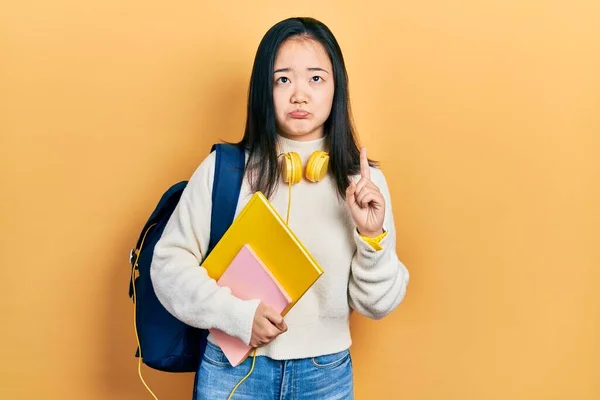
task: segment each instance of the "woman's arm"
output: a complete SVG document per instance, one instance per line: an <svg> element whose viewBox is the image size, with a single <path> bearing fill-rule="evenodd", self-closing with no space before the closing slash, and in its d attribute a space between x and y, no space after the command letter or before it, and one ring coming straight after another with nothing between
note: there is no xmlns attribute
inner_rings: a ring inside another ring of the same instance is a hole
<svg viewBox="0 0 600 400"><path fill-rule="evenodd" d="M200 266L209 243L211 218L212 194L212 186L215 164L215 154L213 151L194 173L183 192L180 200L155 247L151 270L151 277L156 294L160 302L171 314L188 325L203 329L216 328L230 335L237 337L247 344L250 342L254 317L259 300L246 301L233 296L228 288L218 286L215 280L209 277L205 268Z"/></svg>
<svg viewBox="0 0 600 400"><path fill-rule="evenodd" d="M349 305L361 314L374 319L380 319L392 312L401 302L404 298L409 280L409 271L399 259L396 252L396 235L389 190L383 173L379 169L371 168L371 180L379 189L385 201L385 214L383 228L386 233L385 237L378 243L382 249L378 250L365 241L355 228L354 234L357 250L352 260L349 284Z"/></svg>

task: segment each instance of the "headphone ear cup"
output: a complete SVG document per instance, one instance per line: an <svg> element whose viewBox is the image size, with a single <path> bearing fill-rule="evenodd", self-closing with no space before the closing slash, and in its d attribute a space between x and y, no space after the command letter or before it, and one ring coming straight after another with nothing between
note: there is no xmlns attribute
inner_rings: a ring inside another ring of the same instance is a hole
<svg viewBox="0 0 600 400"><path fill-rule="evenodd" d="M318 182L322 180L326 175L328 170L329 156L327 152L321 151L315 151L308 160L306 170L306 177L309 181L314 182Z"/></svg>
<svg viewBox="0 0 600 400"><path fill-rule="evenodd" d="M302 178L302 165L300 157L298 153L294 152L290 152L283 155L282 170L282 175L285 182L289 184L294 185L300 182Z"/></svg>

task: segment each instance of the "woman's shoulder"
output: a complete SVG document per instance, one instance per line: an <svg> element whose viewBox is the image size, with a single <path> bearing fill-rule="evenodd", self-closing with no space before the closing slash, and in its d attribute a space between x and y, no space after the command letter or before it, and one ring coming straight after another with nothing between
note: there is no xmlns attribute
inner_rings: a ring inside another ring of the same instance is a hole
<svg viewBox="0 0 600 400"><path fill-rule="evenodd" d="M211 152L198 164L189 180L189 185L205 185L209 188L212 188L215 166L216 160L216 156L215 151Z"/></svg>
<svg viewBox="0 0 600 400"><path fill-rule="evenodd" d="M385 183L386 181L385 175L381 168L378 166L370 166L370 170L371 180L374 182L378 182Z"/></svg>
<svg viewBox="0 0 600 400"><path fill-rule="evenodd" d="M215 173L217 156L216 155L217 151L211 151L200 163L196 168L192 175L190 179L190 183L194 184L198 184L200 183L206 185L212 191L212 187ZM245 158L247 162L248 156L248 152L246 151Z"/></svg>

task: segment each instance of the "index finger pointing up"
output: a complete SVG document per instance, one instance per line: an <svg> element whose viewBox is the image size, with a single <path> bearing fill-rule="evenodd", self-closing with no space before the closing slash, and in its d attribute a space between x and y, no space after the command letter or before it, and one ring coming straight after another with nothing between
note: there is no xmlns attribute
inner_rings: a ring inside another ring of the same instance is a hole
<svg viewBox="0 0 600 400"><path fill-rule="evenodd" d="M367 151L366 147L361 147L360 154L360 163L361 177L363 178L370 179L370 168L367 156Z"/></svg>

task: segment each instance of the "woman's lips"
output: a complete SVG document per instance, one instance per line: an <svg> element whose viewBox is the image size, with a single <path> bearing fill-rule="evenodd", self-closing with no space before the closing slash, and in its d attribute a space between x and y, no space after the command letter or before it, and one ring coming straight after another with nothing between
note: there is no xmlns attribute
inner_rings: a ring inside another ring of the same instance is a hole
<svg viewBox="0 0 600 400"><path fill-rule="evenodd" d="M289 114L292 118L299 119L304 119L308 117L309 115L309 113L305 111L299 110L295 110L297 111L294 111Z"/></svg>

